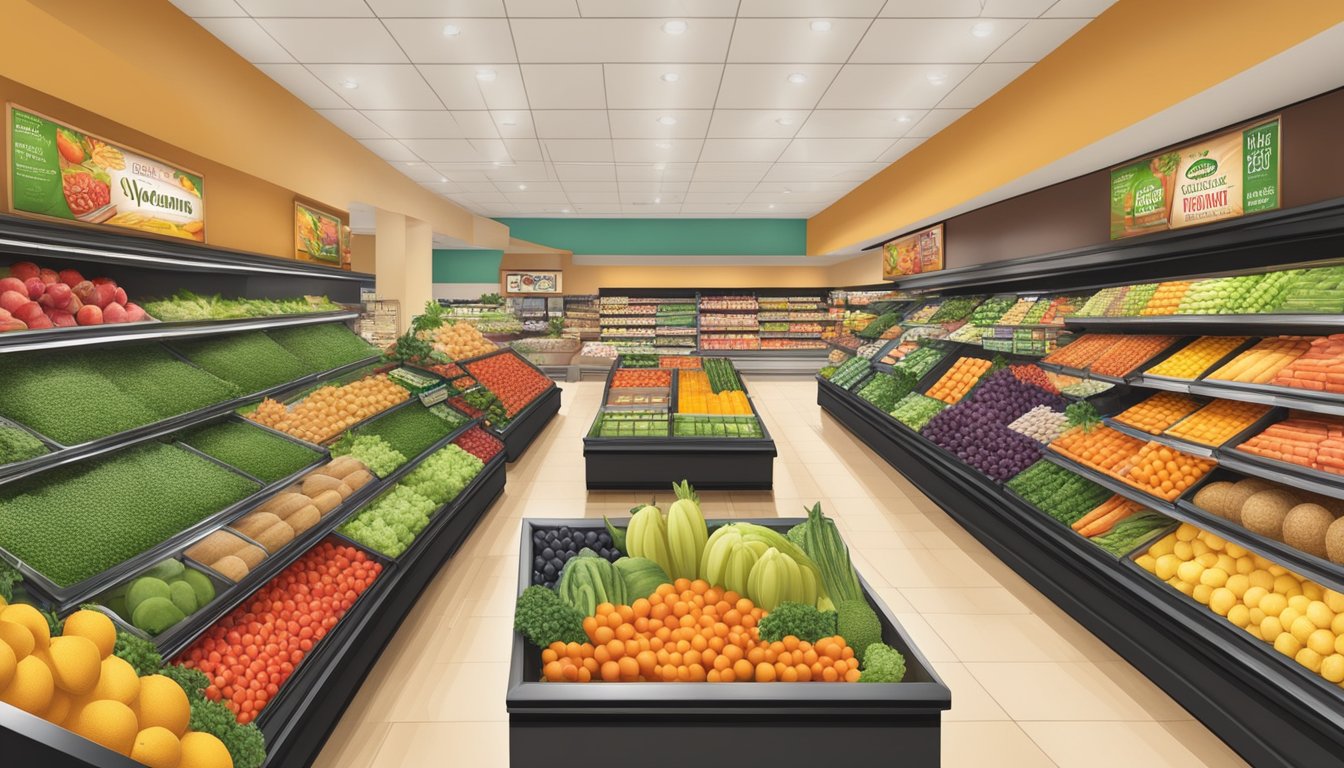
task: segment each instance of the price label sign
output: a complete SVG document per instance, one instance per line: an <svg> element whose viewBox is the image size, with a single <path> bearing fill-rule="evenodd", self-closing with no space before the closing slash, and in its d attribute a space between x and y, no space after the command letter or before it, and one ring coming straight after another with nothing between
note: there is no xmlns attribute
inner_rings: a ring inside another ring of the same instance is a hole
<svg viewBox="0 0 1344 768"><path fill-rule="evenodd" d="M447 384L442 384L420 394L419 398L424 406L429 407L446 401L449 396L449 392Z"/></svg>

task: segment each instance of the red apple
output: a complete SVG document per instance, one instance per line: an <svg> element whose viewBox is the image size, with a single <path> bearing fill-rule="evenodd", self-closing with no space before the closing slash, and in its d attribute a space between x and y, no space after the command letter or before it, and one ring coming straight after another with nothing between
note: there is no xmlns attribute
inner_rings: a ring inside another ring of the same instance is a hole
<svg viewBox="0 0 1344 768"><path fill-rule="evenodd" d="M29 262L17 262L10 266L10 276L23 281L31 277L39 277L41 271L36 264Z"/></svg>
<svg viewBox="0 0 1344 768"><path fill-rule="evenodd" d="M54 328L54 322L44 314L40 314L27 322L29 330L46 329Z"/></svg>
<svg viewBox="0 0 1344 768"><path fill-rule="evenodd" d="M92 281L95 285L110 284L115 287L116 285L115 281L108 277L104 276L100 276L98 277L94 277Z"/></svg>
<svg viewBox="0 0 1344 768"><path fill-rule="evenodd" d="M97 288L92 282L84 281L71 288L74 294L83 304L88 304L93 303L97 293Z"/></svg>
<svg viewBox="0 0 1344 768"><path fill-rule="evenodd" d="M0 279L0 293L11 291L27 294L27 290L24 280L12 277Z"/></svg>
<svg viewBox="0 0 1344 768"><path fill-rule="evenodd" d="M18 319L23 321L32 327L35 319L39 317L44 317L43 309L38 303L30 301L12 312L13 316Z"/></svg>
<svg viewBox="0 0 1344 768"><path fill-rule="evenodd" d="M68 305L63 309L72 314L76 314L84 306L78 297L71 295Z"/></svg>
<svg viewBox="0 0 1344 768"><path fill-rule="evenodd" d="M128 313L124 306L116 302L111 302L103 310L104 323L123 323L128 321Z"/></svg>
<svg viewBox="0 0 1344 768"><path fill-rule="evenodd" d="M50 318L55 327L72 327L77 325L75 317L69 312L61 310L56 310L51 313Z"/></svg>
<svg viewBox="0 0 1344 768"><path fill-rule="evenodd" d="M73 293L70 286L64 283L58 283L47 287L46 293L43 298L51 298L51 306L62 309L67 308L70 302L73 297Z"/></svg>
<svg viewBox="0 0 1344 768"><path fill-rule="evenodd" d="M104 309L114 300L116 289L114 285L109 283L95 285L96 292L95 297L92 303Z"/></svg>
<svg viewBox="0 0 1344 768"><path fill-rule="evenodd" d="M114 293L114 301L125 306L128 302L128 297L124 289L117 287Z"/></svg>
<svg viewBox="0 0 1344 768"><path fill-rule="evenodd" d="M11 319L0 321L0 333L28 330L28 326L24 322L11 318Z"/></svg>
<svg viewBox="0 0 1344 768"><path fill-rule="evenodd" d="M75 286L79 283L84 281L84 277L76 270L72 269L67 269L59 271L59 281L71 287Z"/></svg>
<svg viewBox="0 0 1344 768"><path fill-rule="evenodd" d="M0 321L12 319L12 315L8 310L0 309Z"/></svg>
<svg viewBox="0 0 1344 768"><path fill-rule="evenodd" d="M59 282L59 276L57 272L53 270L44 268L40 270L38 277L44 284L51 284Z"/></svg>
<svg viewBox="0 0 1344 768"><path fill-rule="evenodd" d="M137 304L129 303L125 306L128 314L128 322L141 322L149 319L147 312Z"/></svg>
<svg viewBox="0 0 1344 768"><path fill-rule="evenodd" d="M31 301L28 297L26 290L24 292L10 291L6 291L0 294L0 307L14 314L18 309Z"/></svg>
<svg viewBox="0 0 1344 768"><path fill-rule="evenodd" d="M36 300L42 296L46 290L46 284L37 278L30 278L25 281L26 293L31 300Z"/></svg>
<svg viewBox="0 0 1344 768"><path fill-rule="evenodd" d="M103 323L103 314L101 308L95 305L85 305L79 311L76 316L77 323L82 326L87 325L98 325Z"/></svg>

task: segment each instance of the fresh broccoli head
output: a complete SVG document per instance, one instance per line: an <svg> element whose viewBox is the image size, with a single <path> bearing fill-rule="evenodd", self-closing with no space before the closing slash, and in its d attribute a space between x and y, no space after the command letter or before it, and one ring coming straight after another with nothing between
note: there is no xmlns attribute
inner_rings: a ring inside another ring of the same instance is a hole
<svg viewBox="0 0 1344 768"><path fill-rule="evenodd" d="M179 665L169 665L161 669L158 673L177 682L187 695L190 701L195 701L204 698L204 689L211 685L211 681L203 671Z"/></svg>
<svg viewBox="0 0 1344 768"><path fill-rule="evenodd" d="M522 633L536 646L545 648L555 641L584 643L588 640L582 624L584 616L562 601L557 592L540 585L534 585L526 589L518 598L515 609L514 629Z"/></svg>
<svg viewBox="0 0 1344 768"><path fill-rule="evenodd" d="M861 662L868 646L882 642L882 627L877 615L865 600L846 600L837 605L837 633L843 637L851 648L855 649L856 656Z"/></svg>
<svg viewBox="0 0 1344 768"><path fill-rule="evenodd" d="M805 540L808 523L804 522L791 527L786 533L786 537L798 547L806 551Z"/></svg>
<svg viewBox="0 0 1344 768"><path fill-rule="evenodd" d="M142 676L156 674L163 665L163 661L154 643L118 629L113 653L130 664L135 669L137 676Z"/></svg>
<svg viewBox="0 0 1344 768"><path fill-rule="evenodd" d="M781 641L785 637L791 635L808 642L814 642L823 637L829 637L837 634L837 616L835 612L819 610L813 606L786 601L780 604L761 619L758 625L761 638L769 642Z"/></svg>
<svg viewBox="0 0 1344 768"><path fill-rule="evenodd" d="M897 683L903 680L906 672L905 659L900 652L882 643L875 643L870 645L864 650L861 676L859 682Z"/></svg>

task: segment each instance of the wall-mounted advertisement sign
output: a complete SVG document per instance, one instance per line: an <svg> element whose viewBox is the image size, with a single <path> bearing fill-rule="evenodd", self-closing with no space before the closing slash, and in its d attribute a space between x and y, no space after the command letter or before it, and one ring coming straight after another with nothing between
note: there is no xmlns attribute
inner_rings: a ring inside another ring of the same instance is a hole
<svg viewBox="0 0 1344 768"><path fill-rule="evenodd" d="M205 243L204 181L200 175L11 104L8 111L11 211L85 224L119 228Z"/></svg>
<svg viewBox="0 0 1344 768"><path fill-rule="evenodd" d="M323 211L306 204L295 201L295 259L308 260L339 267L342 263L345 249L342 235L344 228L343 222L337 214Z"/></svg>
<svg viewBox="0 0 1344 768"><path fill-rule="evenodd" d="M882 277L886 280L893 280L901 277L944 269L944 228L942 223L887 243L883 247Z"/></svg>
<svg viewBox="0 0 1344 768"><path fill-rule="evenodd" d="M518 295L561 294L563 289L561 270L530 270L526 271L510 270L503 270L501 276L502 294L507 295Z"/></svg>
<svg viewBox="0 0 1344 768"><path fill-rule="evenodd" d="M1150 157L1112 170L1110 192L1110 224L1111 240L1204 224L1280 208L1281 163L1280 118L1276 117L1186 147Z"/></svg>

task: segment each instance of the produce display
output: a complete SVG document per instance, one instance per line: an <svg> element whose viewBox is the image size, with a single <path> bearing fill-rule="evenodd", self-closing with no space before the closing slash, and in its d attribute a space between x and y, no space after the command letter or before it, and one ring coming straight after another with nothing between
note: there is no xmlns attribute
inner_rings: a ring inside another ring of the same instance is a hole
<svg viewBox="0 0 1344 768"><path fill-rule="evenodd" d="M1093 380L1083 380L1074 378L1070 383L1059 386L1061 394L1081 398L1085 398L1106 392L1112 389L1115 385L1108 382Z"/></svg>
<svg viewBox="0 0 1344 768"><path fill-rule="evenodd" d="M1105 353L1115 344L1119 337L1115 335L1095 334L1088 334L1078 338L1044 358L1042 362L1071 368L1082 369L1086 367Z"/></svg>
<svg viewBox="0 0 1344 768"><path fill-rule="evenodd" d="M0 333L30 330L41 330L64 327L141 322L154 319L144 309L128 300L127 292L108 277L98 277L88 281L78 270L65 269L58 272L29 262L16 262L9 267L7 277L0 278Z"/></svg>
<svg viewBox="0 0 1344 768"><path fill-rule="evenodd" d="M1092 317L1105 316L1110 305L1123 306L1123 301L1125 290L1119 287L1109 287L1100 290L1089 298L1073 314L1078 317Z"/></svg>
<svg viewBox="0 0 1344 768"><path fill-rule="evenodd" d="M180 441L202 452L236 468L266 483L276 482L316 463L322 455L300 444L239 421L229 420L198 428L179 436Z"/></svg>
<svg viewBox="0 0 1344 768"><path fill-rule="evenodd" d="M504 408L506 416L512 418L543 393L555 386L552 380L512 353L505 352L462 364L469 373L499 399Z"/></svg>
<svg viewBox="0 0 1344 768"><path fill-rule="evenodd" d="M670 388L672 381L672 371L659 369L627 369L621 368L614 372L611 382L611 389L626 388Z"/></svg>
<svg viewBox="0 0 1344 768"><path fill-rule="evenodd" d="M1011 429L1008 425L1038 406L1062 410L1065 404L1061 398L1021 381L1008 370L1000 370L985 378L983 385L968 399L942 411L930 419L920 432L927 438L993 479L1003 481L1017 474L1039 459L1042 449L1039 440Z"/></svg>
<svg viewBox="0 0 1344 768"><path fill-rule="evenodd" d="M1057 439L1067 427L1067 417L1063 412L1048 405L1037 405L1029 410L1007 425L1012 431L1020 433L1042 444L1047 444Z"/></svg>
<svg viewBox="0 0 1344 768"><path fill-rule="evenodd" d="M1207 379L1259 384L1271 383L1278 373L1311 348L1311 339L1304 337L1283 336L1263 339L1251 348L1239 354L1230 361L1207 375Z"/></svg>
<svg viewBox="0 0 1344 768"><path fill-rule="evenodd" d="M1167 435L1203 445L1217 447L1251 426L1271 410L1270 406L1253 403L1216 399L1183 420L1166 430Z"/></svg>
<svg viewBox="0 0 1344 768"><path fill-rule="evenodd" d="M1035 365L1010 365L1009 369L1016 378L1023 382L1034 386L1053 394L1059 394L1059 389L1044 370Z"/></svg>
<svg viewBox="0 0 1344 768"><path fill-rule="evenodd" d="M933 323L946 323L966 320L975 308L984 300L980 297L950 297L943 300L941 305L938 309L927 321Z"/></svg>
<svg viewBox="0 0 1344 768"><path fill-rule="evenodd" d="M837 386L847 390L851 388L870 372L872 366L868 360L857 356L848 359L839 365L830 378L831 382Z"/></svg>
<svg viewBox="0 0 1344 768"><path fill-rule="evenodd" d="M479 459L484 463L489 461L503 450L503 443L496 437L483 430L477 424L473 426L452 442Z"/></svg>
<svg viewBox="0 0 1344 768"><path fill-rule="evenodd" d="M269 336L301 361L311 371L329 370L376 356L380 351L365 341L343 324L335 323L276 329L266 332Z"/></svg>
<svg viewBox="0 0 1344 768"><path fill-rule="evenodd" d="M225 299L218 295L207 297L183 290L169 298L149 301L144 306L152 316L163 321L200 321L225 320L305 314L338 311L343 308L324 297L305 297L275 300L259 299Z"/></svg>
<svg viewBox="0 0 1344 768"><path fill-rule="evenodd" d="M647 409L651 407L667 408L670 404L670 391L666 389L652 390L630 389L618 389L612 388L608 396L607 405L611 407L623 407L632 406Z"/></svg>
<svg viewBox="0 0 1344 768"><path fill-rule="evenodd" d="M919 346L902 357L897 363L893 364L893 370L899 370L907 372L917 381L930 371L949 354L946 350L931 346Z"/></svg>
<svg viewBox="0 0 1344 768"><path fill-rule="evenodd" d="M313 443L327 443L342 434L348 428L408 400L411 394L403 387L392 382L386 374L372 374L343 385L324 385L306 395L299 401L288 406L269 398L265 399L246 417L254 422Z"/></svg>
<svg viewBox="0 0 1344 768"><path fill-rule="evenodd" d="M990 361L978 358L963 357L956 360L952 367L925 393L930 397L941 400L950 404L955 404L974 388L984 374L988 372L994 364Z"/></svg>
<svg viewBox="0 0 1344 768"><path fill-rule="evenodd" d="M590 551L608 562L616 562L622 558L622 551L614 544L610 531L581 531L564 526L534 529L532 537L534 554L531 584L552 588L556 587L565 564L584 550Z"/></svg>
<svg viewBox="0 0 1344 768"><path fill-rule="evenodd" d="M1191 281L1168 281L1160 284L1146 306L1141 310L1140 314L1145 316L1166 315L1174 315L1180 306L1185 294L1192 286Z"/></svg>
<svg viewBox="0 0 1344 768"><path fill-rule="evenodd" d="M673 436L681 437L763 438L763 432L758 419L754 416L706 416L677 413L673 415Z"/></svg>
<svg viewBox="0 0 1344 768"><path fill-rule="evenodd" d="M1167 501L1173 501L1217 465L1214 460L1196 457L1151 441L1145 445L1127 462L1126 466L1114 473L1126 482L1152 495Z"/></svg>
<svg viewBox="0 0 1344 768"><path fill-rule="evenodd" d="M1344 268L1335 266L1304 270L1286 287L1284 299L1278 310L1287 313L1298 313L1339 312L1344 311Z"/></svg>
<svg viewBox="0 0 1344 768"><path fill-rule="evenodd" d="M1248 337L1224 336L1205 336L1188 345L1163 361L1145 371L1145 375L1151 375L1182 379L1196 379L1218 361L1246 342Z"/></svg>
<svg viewBox="0 0 1344 768"><path fill-rule="evenodd" d="M48 453L48 448L39 440L23 429L0 422L0 465L15 463L38 457Z"/></svg>
<svg viewBox="0 0 1344 768"><path fill-rule="evenodd" d="M1169 392L1158 392L1113 417L1118 422L1153 435L1163 434L1166 430L1201 408L1201 402L1187 395Z"/></svg>
<svg viewBox="0 0 1344 768"><path fill-rule="evenodd" d="M1337 394L1344 393L1344 335L1334 334L1329 336L1312 339L1307 350L1277 371L1269 383L1279 386Z"/></svg>
<svg viewBox="0 0 1344 768"><path fill-rule="evenodd" d="M414 403L385 414L356 428L353 432L356 438L369 435L381 437L390 447L408 458L417 457L438 441L446 437L462 424L462 420L451 421L429 409ZM445 414L452 412L440 411Z"/></svg>
<svg viewBox="0 0 1344 768"><path fill-rule="evenodd" d="M466 322L446 323L425 334L429 337L433 349L454 360L468 359L496 351L498 346L484 337L481 331L471 324Z"/></svg>
<svg viewBox="0 0 1344 768"><path fill-rule="evenodd" d="M878 373L870 379L858 393L859 397L869 402L884 412L888 412L895 407L896 402L911 392L917 382L913 377L901 370L892 374L886 374Z"/></svg>
<svg viewBox="0 0 1344 768"><path fill-rule="evenodd" d="M332 457L350 456L364 465L377 477L385 477L403 464L408 460L406 456L393 448L387 441L376 435L357 436L347 433L341 440L332 445L331 450Z"/></svg>
<svg viewBox="0 0 1344 768"><path fill-rule="evenodd" d="M920 306L910 313L906 318L906 323L924 323L931 322L933 318L942 307L943 300L935 300L926 303ZM848 325L848 317L845 325ZM867 316L871 319L873 315Z"/></svg>
<svg viewBox="0 0 1344 768"><path fill-rule="evenodd" d="M1049 445L1051 449L1080 463L1103 472L1111 473L1133 457L1145 446L1144 441L1101 425L1090 430L1079 427L1070 428Z"/></svg>
<svg viewBox="0 0 1344 768"><path fill-rule="evenodd" d="M1158 283L1132 285L1125 295L1118 313L1123 316L1135 316L1140 314L1141 310L1145 308L1158 289Z"/></svg>
<svg viewBox="0 0 1344 768"><path fill-rule="evenodd" d="M277 694L300 662L339 622L357 599L382 574L382 565L357 548L328 540L313 548L275 577L244 603L217 622L178 657L177 662L185 668L203 671L211 684L203 690L206 699L224 704L235 715L239 724L251 723ZM247 665L229 663L245 655L253 660Z"/></svg>
<svg viewBox="0 0 1344 768"><path fill-rule="evenodd" d="M448 445L430 456L400 481L340 527L340 532L359 543L392 558L400 556L428 524L435 512L458 496L483 468L483 461L456 445Z"/></svg>
<svg viewBox="0 0 1344 768"><path fill-rule="evenodd" d="M158 635L174 626L214 600L216 593L213 581L203 572L185 565L178 559L167 559L156 564L135 578L103 595L101 602L128 624L150 636Z"/></svg>
<svg viewBox="0 0 1344 768"><path fill-rule="evenodd" d="M678 401L677 410L684 414L729 415L752 415L753 412L745 392L740 389L715 389L712 384L709 369L703 370L684 369L677 372L678 378ZM707 363L713 358L705 358Z"/></svg>
<svg viewBox="0 0 1344 768"><path fill-rule="evenodd" d="M976 326L988 326L997 324L1000 318L1019 303L1016 297L1010 296L990 297L974 309L968 319L968 324ZM1029 307L1025 304L1020 312L1023 316Z"/></svg>
<svg viewBox="0 0 1344 768"><path fill-rule="evenodd" d="M483 388L475 388L449 400L450 404L459 412L464 413L473 418L481 418L487 427L497 432L504 430L511 421L505 410L503 405L493 393ZM436 411L446 418L450 415L440 410Z"/></svg>
<svg viewBox="0 0 1344 768"><path fill-rule="evenodd" d="M1231 542L1188 524L1182 524L1176 531L1158 540L1135 561L1140 567L1257 639L1272 645L1274 650L1334 685L1344 684L1344 621L1337 619L1344 611L1344 595L1297 576L1278 565Z"/></svg>
<svg viewBox="0 0 1344 768"><path fill-rule="evenodd" d="M426 369L446 380L451 390L461 392L476 386L477 382L472 378L456 363L441 363L428 366Z"/></svg>
<svg viewBox="0 0 1344 768"><path fill-rule="evenodd" d="M913 430L919 431L937 414L947 407L947 403L916 393L911 393L899 400L890 413L892 417Z"/></svg>
<svg viewBox="0 0 1344 768"><path fill-rule="evenodd" d="M1344 474L1344 418L1291 412L1288 419L1269 425L1262 431L1236 446L1235 450L1332 474Z"/></svg>
<svg viewBox="0 0 1344 768"><path fill-rule="evenodd" d="M1042 460L1033 464L1006 482L1005 486L1029 503L1061 523L1071 526L1113 495L1108 489L1048 461Z"/></svg>
<svg viewBox="0 0 1344 768"><path fill-rule="evenodd" d="M113 567L257 491L259 485L195 454L161 443L145 443L102 457L51 470L0 487L0 546L59 586L68 587Z"/></svg>
<svg viewBox="0 0 1344 768"><path fill-rule="evenodd" d="M869 323L860 331L855 334L864 339L879 339L890 329L898 327L901 320L901 313L897 311L891 311L881 315Z"/></svg>
<svg viewBox="0 0 1344 768"><path fill-rule="evenodd" d="M617 438L644 438L667 437L669 433L669 420L667 412L662 410L648 411L629 410L631 411L604 411L600 412L590 432L588 437Z"/></svg>
<svg viewBox="0 0 1344 768"><path fill-rule="evenodd" d="M1101 354L1092 360L1089 366L1089 373L1118 377L1124 377L1175 342L1178 338L1174 336L1121 336L1112 340L1112 344Z"/></svg>
<svg viewBox="0 0 1344 768"><path fill-rule="evenodd" d="M657 358L656 367L668 369L693 368L698 368L702 367L702 362L700 357L694 356L661 356Z"/></svg>
<svg viewBox="0 0 1344 768"><path fill-rule="evenodd" d="M1259 478L1241 476L1229 473L1220 478L1202 485L1191 500L1195 506L1261 536L1284 543L1306 554L1338 564L1344 564L1344 524L1335 524L1344 511L1344 501L1294 488Z"/></svg>

